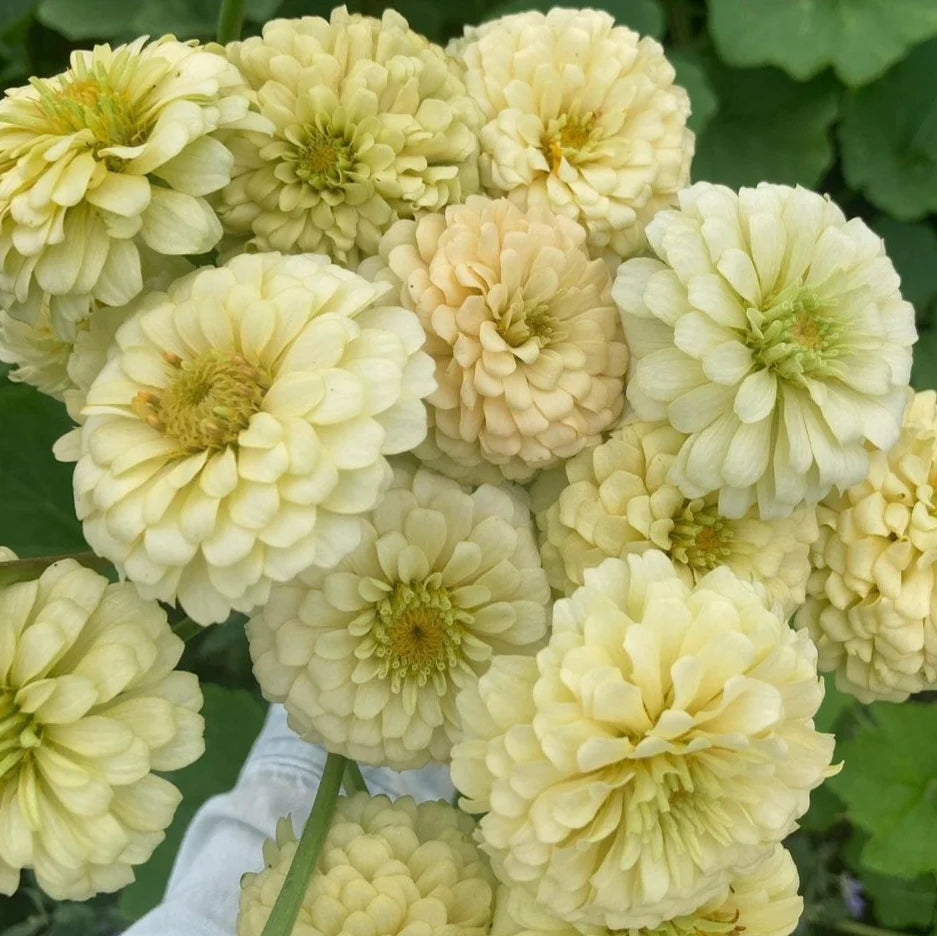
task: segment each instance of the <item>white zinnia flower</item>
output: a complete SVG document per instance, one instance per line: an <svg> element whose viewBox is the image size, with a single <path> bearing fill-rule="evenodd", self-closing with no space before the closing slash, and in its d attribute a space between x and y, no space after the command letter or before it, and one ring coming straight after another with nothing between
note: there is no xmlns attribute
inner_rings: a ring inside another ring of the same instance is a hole
<svg viewBox="0 0 937 936"><path fill-rule="evenodd" d="M829 774L834 738L816 732L812 719L822 700L823 684L816 674L816 651L805 632L795 632L767 607L760 591L721 566L690 587L661 552L608 560L585 572L585 585L555 605L551 641L537 657L498 656L476 686L462 691L457 700L465 738L452 749L452 781L466 796L463 808L482 813L479 835L501 881L530 887L541 906L565 920L617 929L649 927L692 912L711 900L724 900L732 877L769 855L809 806L809 792Z"/></svg>
<svg viewBox="0 0 937 936"><path fill-rule="evenodd" d="M316 867L303 898L294 932L316 934L379 934L389 936L487 936L492 914L493 880L485 858L472 842L473 820L443 801L415 804L410 796L391 801L385 796L370 797L363 793L339 799ZM236 936L260 936L279 893L297 846L289 819L283 819L277 826L275 841L266 841L263 852L265 867L259 872L243 876Z"/></svg>
<svg viewBox="0 0 937 936"><path fill-rule="evenodd" d="M333 570L311 568L292 584L275 588L262 613L248 624L255 675L268 699L285 702L291 726L306 739L361 761L404 769L449 759L451 746L461 733L454 700L457 690L475 682L497 652L535 652L545 636L549 590L537 550L530 513L523 494L484 485L470 494L455 482L424 469L413 472L402 466L397 469L394 482L364 526L361 545Z"/></svg>
<svg viewBox="0 0 937 936"><path fill-rule="evenodd" d="M12 365L8 375L11 381L27 383L53 398L62 400L72 384L67 371L67 365L73 349L74 336L71 340L63 339L53 330L47 303L45 307L35 322L25 322L12 317L7 311L0 309L0 361Z"/></svg>
<svg viewBox="0 0 937 936"><path fill-rule="evenodd" d="M228 45L228 54L255 92L260 112L273 123L273 134L258 132L233 135L230 144L236 159L232 182L223 192L222 218L228 231L248 236L260 250L323 252L346 264L375 253L381 235L396 219L424 211L435 211L478 190L478 109L466 93L456 66L441 49L410 29L405 19L393 10L385 10L381 19L350 14L339 6L328 21L318 17L273 20L264 26L263 35Z"/></svg>
<svg viewBox="0 0 937 936"><path fill-rule="evenodd" d="M430 464L446 472L446 463L437 460L440 452L461 469L473 468L476 483L487 479L482 472L492 462L509 478L523 479L597 441L620 414L624 402L622 387L628 356L618 315L610 295L611 279L605 263L589 258L581 225L540 208L524 212L510 202L475 196L440 213L398 223L381 240L380 257L363 264L361 274L393 282L403 304L417 311L427 335L426 350L435 360L438 389L428 400L433 412L434 430L428 452Z"/></svg>
<svg viewBox="0 0 937 936"><path fill-rule="evenodd" d="M427 428L423 398L434 388L431 360L419 350L425 336L414 314L380 302L385 290L314 255L240 255L221 268L204 268L139 301L137 313L116 334L117 349L89 389L74 482L77 511L92 549L109 559L149 597L179 602L190 616L202 624L224 619L232 608L247 612L267 599L272 581L287 581L312 564L330 567L357 545L361 532L356 515L373 507L392 476L385 455L406 451L422 441Z"/></svg>
<svg viewBox="0 0 937 936"><path fill-rule="evenodd" d="M680 194L680 209L660 212L648 227L648 238L659 259L633 259L622 264L612 293L622 310L626 337L635 360L629 375L628 397L641 419L666 419L687 437L668 476L687 497L698 498L718 490L720 512L739 518L757 501L762 517L784 516L802 501L817 502L834 487L842 488L861 480L869 466L865 440L886 451L897 441L910 373L911 347L916 338L913 308L900 297L898 277L879 237L857 219L847 220L831 200L803 189L764 183L735 192L723 187L700 182Z"/></svg>
<svg viewBox="0 0 937 936"><path fill-rule="evenodd" d="M480 164L483 184L491 194L505 194L522 206L547 206L554 212L579 221L587 228L589 246L598 251L608 248L621 257L632 254L644 244L643 228L658 209L673 204L677 190L687 183L695 138L685 127L690 108L687 92L674 84L675 73L658 43L615 23L607 12L555 8L546 13L530 11L506 16L466 30L466 37L453 43L451 50L464 65L466 85L483 112Z"/></svg>
<svg viewBox="0 0 937 936"><path fill-rule="evenodd" d="M622 936L781 936L789 936L796 927L803 909L803 900L798 894L799 878L796 866L789 852L778 844L769 857L757 865L754 870L733 876L727 897L711 900L695 911L652 927L631 927L616 930L588 925L573 926L538 905L528 888L502 886L496 891L495 910L490 936Z"/></svg>
<svg viewBox="0 0 937 936"><path fill-rule="evenodd" d="M212 248L222 236L221 224L204 197L228 184L233 156L213 134L222 128L265 126L264 120L248 113L249 99L238 71L224 57L195 45L165 37L148 44L144 38L113 49L108 45L72 52L69 70L50 79L33 79L29 86L9 90L0 102L0 291L25 306L12 315L32 319L49 293L53 321L84 319L91 299L112 305L127 303L143 288L138 245L145 245L160 255L199 254Z"/></svg>
<svg viewBox="0 0 937 936"><path fill-rule="evenodd" d="M183 642L171 633L164 611L154 602L143 601L130 583L109 584L106 578L68 559L53 564L37 579L0 587L0 894L16 891L21 868L32 868L40 887L55 899L86 899L95 893L115 891L133 881L132 865L143 864L162 840L181 797L176 787L151 771L174 771L196 760L203 753L201 695L195 675L172 670L182 653ZM16 557L7 550L1 550L0 562Z"/></svg>
<svg viewBox="0 0 937 936"><path fill-rule="evenodd" d="M598 565L603 559L659 549L667 553L684 580L692 583L719 565L726 565L743 579L760 582L788 616L803 603L810 570L809 549L818 536L815 507L803 506L784 518L760 520L754 507L738 520L719 515L716 494L689 500L666 477L686 438L664 422L644 422L630 418L605 442L574 457L564 465L563 484L536 517L543 534L541 551L553 587L567 595L583 583L583 570Z"/></svg>
<svg viewBox="0 0 937 936"><path fill-rule="evenodd" d="M815 570L809 582L807 603L797 615L796 623L807 628L818 646L821 669L836 671L836 686L866 702L881 699L899 702L916 692L937 688L937 522L935 511L937 484L937 394L929 390L912 396L897 444L887 453L873 451L867 478L838 496L829 496L820 507L820 536L812 555Z"/></svg>

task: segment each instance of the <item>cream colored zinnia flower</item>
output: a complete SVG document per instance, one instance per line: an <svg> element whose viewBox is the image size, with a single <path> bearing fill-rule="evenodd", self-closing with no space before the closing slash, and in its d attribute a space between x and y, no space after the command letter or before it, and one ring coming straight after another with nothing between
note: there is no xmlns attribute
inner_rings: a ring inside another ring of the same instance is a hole
<svg viewBox="0 0 937 936"><path fill-rule="evenodd" d="M85 318L91 298L110 305L125 304L143 289L138 244L165 255L199 254L212 248L221 237L221 225L205 197L228 183L234 157L214 135L220 128L267 126L264 120L248 113L248 97L238 70L222 57L193 44L166 37L147 44L144 38L113 49L108 45L72 52L69 70L50 79L33 79L29 86L10 90L0 104L0 290L25 307L13 315L29 320L42 305L44 292L51 296L53 320Z"/></svg>
<svg viewBox="0 0 937 936"><path fill-rule="evenodd" d="M633 259L621 265L613 294L622 311L626 336L635 360L629 376L628 397L641 419L666 419L687 437L668 476L687 497L698 498L718 490L721 513L740 518L756 500L762 517L784 516L802 501L817 502L834 487L843 488L862 479L869 466L865 440L886 451L897 441L910 373L911 347L916 338L913 308L899 296L899 280L879 238L858 219L847 221L837 206L823 196L801 189L764 183L735 192L721 186L700 182L680 194L680 210L660 212L648 227L648 238L659 259Z"/></svg>
<svg viewBox="0 0 937 936"><path fill-rule="evenodd" d="M820 538L811 554L815 570L809 582L807 603L798 614L795 623L808 629L818 647L821 669L836 671L836 686L866 702L881 699L899 702L916 692L937 688L937 495L937 394L929 390L911 396L899 440L889 453L872 452L867 478L838 496L829 496L820 507Z"/></svg>
<svg viewBox="0 0 937 936"><path fill-rule="evenodd" d="M357 795L339 800L315 871L309 882L294 930L298 934L376 933L382 936L409 936L418 934L454 936L487 936L492 915L493 881L487 862L472 842L473 820L443 801L416 804L409 796L391 802L386 796ZM264 870L243 876L236 936L260 936L296 851L296 840L288 818L278 824L275 840L264 844Z"/></svg>
<svg viewBox="0 0 937 936"><path fill-rule="evenodd" d="M611 433L609 440L574 457L565 464L564 485L536 518L543 534L541 546L544 564L554 588L568 595L583 582L583 571L610 556L620 557L657 548L669 554L678 573L689 583L697 580L719 565L726 565L742 578L760 582L788 616L804 602L807 580L810 574L809 546L818 536L815 507L803 505L786 518L760 520L754 507L741 519L729 519L719 515L716 494L694 499L685 498L666 478L686 438L665 422L644 422L632 418Z"/></svg>
<svg viewBox="0 0 937 936"><path fill-rule="evenodd" d="M484 187L492 194L505 194L522 206L548 206L552 211L581 222L587 229L589 246L598 252L608 248L620 257L632 254L644 244L643 228L657 210L674 202L677 190L687 183L695 138L685 127L690 108L687 92L674 84L675 73L658 43L617 25L607 12L556 8L547 13L527 12L506 16L468 30L450 49L466 67L466 85L483 112L480 165Z"/></svg>
<svg viewBox="0 0 937 936"><path fill-rule="evenodd" d="M203 753L201 695L195 675L172 670L182 654L183 642L171 633L165 614L156 603L142 600L131 583L109 584L106 578L68 559L52 564L37 580L19 582L0 589L0 894L15 892L21 869L31 867L41 888L55 899L86 899L95 893L116 891L133 880L132 866L145 862L162 839L181 797L175 786L152 772L179 770ZM16 557L7 550L1 550L0 562Z"/></svg>
<svg viewBox="0 0 937 936"><path fill-rule="evenodd" d="M330 567L356 546L361 535L357 514L372 509L392 475L385 457L418 445L427 431L423 399L434 386L431 360L419 350L425 336L412 312L380 302L385 290L314 255L241 255L220 268L204 268L141 300L136 314L116 333L117 348L88 392L74 482L77 511L92 549L111 560L148 597L178 602L194 620L205 624L224 619L232 608L247 612L267 599L272 581L287 581L312 564Z"/></svg>
<svg viewBox="0 0 937 936"><path fill-rule="evenodd" d="M615 930L587 925L573 926L539 906L527 888L502 886L496 891L495 910L490 936L789 936L795 929L803 909L803 899L798 895L799 877L792 856L778 844L771 855L752 871L733 876L727 898L711 900L693 913L681 916L652 928L632 927Z"/></svg>
<svg viewBox="0 0 937 936"><path fill-rule="evenodd" d="M487 813L479 823L480 838L502 882L529 886L542 907L570 922L617 929L652 927L725 897L732 877L767 856L808 808L810 791L829 774L834 738L816 732L812 720L824 693L816 671L816 651L805 632L794 632L766 605L762 592L721 566L690 587L661 552L608 560L585 572L585 585L555 604L551 642L536 658L499 655L477 685L461 692L457 701L465 738L452 751L452 776L468 811Z"/></svg>
<svg viewBox="0 0 937 936"><path fill-rule="evenodd" d="M466 93L456 66L441 49L410 29L405 19L393 10L385 10L381 19L350 14L339 6L327 21L318 17L273 20L264 26L263 35L228 45L228 54L254 89L261 113L272 121L274 132L238 134L229 141L236 158L232 182L223 193L222 219L228 231L246 236L261 250L325 252L344 264L375 254L381 234L396 220L423 211L436 211L478 189L477 150L478 109Z"/></svg>
<svg viewBox="0 0 937 936"><path fill-rule="evenodd" d="M62 400L72 384L67 371L67 366L73 347L73 342L62 338L53 330L47 306L35 324L11 317L7 311L0 309L0 361L12 366L8 374L11 381L27 383L53 398Z"/></svg>
<svg viewBox="0 0 937 936"><path fill-rule="evenodd" d="M542 209L524 212L510 202L477 196L438 214L396 224L381 241L380 257L363 265L361 273L394 283L402 303L416 310L427 333L426 349L436 361L437 390L430 398L435 428L428 454L432 464L445 472L439 451L463 469L493 463L508 477L521 480L596 441L620 414L623 403L622 386L628 357L616 311L610 295L610 276L604 262L588 259L584 230L575 222Z"/></svg>
<svg viewBox="0 0 937 936"><path fill-rule="evenodd" d="M457 690L473 683L498 652L531 653L541 645L546 628L549 590L537 550L530 513L523 493L484 485L470 494L455 482L425 469L414 471L399 465L392 485L364 526L361 545L332 571L313 567L292 584L275 588L261 614L248 624L255 675L268 699L285 702L291 726L306 739L361 761L403 769L422 766L430 760L445 761L461 731L454 701Z"/></svg>

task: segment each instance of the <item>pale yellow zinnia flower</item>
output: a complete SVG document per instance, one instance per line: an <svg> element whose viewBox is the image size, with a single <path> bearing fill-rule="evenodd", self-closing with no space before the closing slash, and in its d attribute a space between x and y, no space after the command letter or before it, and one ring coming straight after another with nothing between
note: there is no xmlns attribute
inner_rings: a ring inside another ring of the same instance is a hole
<svg viewBox="0 0 937 936"><path fill-rule="evenodd" d="M110 584L106 578L68 559L53 564L37 579L0 587L0 893L14 893L21 869L31 868L41 888L55 899L84 900L96 893L115 891L134 880L132 866L144 863L161 841L182 796L173 785L152 771L174 771L196 760L203 751L200 689L195 675L174 670L184 643L170 632L165 612L154 602L144 601L130 583ZM16 557L0 549L0 562Z"/></svg>
<svg viewBox="0 0 937 936"><path fill-rule="evenodd" d="M435 211L478 190L477 149L478 109L465 92L457 67L440 48L410 29L403 16L387 9L380 19L352 14L338 6L327 20L317 17L272 20L265 25L263 35L228 45L228 54L255 91L260 112L273 123L273 131L232 135L230 144L235 156L234 178L223 194L221 213L226 229L262 250L323 252L346 264L375 253L381 235L395 220L425 211Z"/></svg>
<svg viewBox="0 0 937 936"><path fill-rule="evenodd" d="M67 369L77 331L74 327L68 330L71 340L62 337L53 330L47 302L35 322L25 322L11 316L7 311L0 309L0 361L12 366L8 373L10 381L27 383L55 399L62 400L72 385Z"/></svg>
<svg viewBox="0 0 937 936"><path fill-rule="evenodd" d="M483 112L480 165L485 189L495 195L505 194L522 206L542 206L584 224L592 251L630 256L644 244L644 226L658 209L674 203L677 190L687 182L695 138L685 127L690 108L687 92L674 84L675 73L658 42L615 24L612 16L604 11L555 8L546 13L532 11L509 15L466 30L465 37L453 43L450 50L464 64L466 85Z"/></svg>
<svg viewBox="0 0 937 936"><path fill-rule="evenodd" d="M236 68L219 55L196 45L165 37L148 44L144 38L112 49L108 44L73 52L68 70L50 79L33 79L29 86L8 90L0 105L0 292L6 296L8 312L33 321L48 294L53 322L85 318L91 299L110 305L125 304L143 289L139 245L164 255L199 254L211 249L221 237L221 225L205 197L228 183L234 157L215 136L222 128L267 126L257 115L249 115L247 90Z"/></svg>
<svg viewBox="0 0 937 936"><path fill-rule="evenodd" d="M898 440L916 334L913 308L900 297L898 277L880 239L859 219L848 220L830 199L804 189L765 183L738 191L699 182L679 195L679 209L659 212L647 229L655 257L628 260L620 267L613 292L622 314L626 336L634 359L628 381L628 397L640 419L665 419L687 436L668 475L687 497L698 498L717 491L722 514L739 518L756 502L762 517L785 516L801 502L816 503L834 487L842 489L863 479L868 467L867 441L886 451Z"/></svg>
<svg viewBox="0 0 937 936"><path fill-rule="evenodd" d="M817 733L812 722L824 694L816 669L816 650L804 631L792 631L780 615L768 608L762 592L721 566L690 587L661 552L608 560L585 572L585 585L555 604L550 643L536 658L500 655L474 688L463 690L457 700L465 738L452 751L452 777L467 810L483 814L478 833L501 881L529 887L543 908L570 922L618 929L658 927L664 921L692 913L711 900L724 900L733 877L769 855L809 806L809 792L832 772L833 736Z"/></svg>
<svg viewBox="0 0 937 936"><path fill-rule="evenodd" d="M242 254L221 268L204 268L141 300L135 314L117 331L116 348L88 391L74 481L77 511L89 544L136 584L145 596L178 603L200 624L223 620L232 609L248 612L266 601L273 581L287 581L311 565L330 567L357 545L361 533L357 515L374 507L392 475L385 456L414 448L426 434L424 398L434 388L431 360L419 350L425 337L414 313L382 302L387 290L331 264L321 255Z"/></svg>
<svg viewBox="0 0 937 936"><path fill-rule="evenodd" d="M786 517L762 521L753 507L739 520L720 516L716 494L694 499L686 498L667 477L685 438L665 422L645 422L631 418L601 444L568 460L559 485L537 516L542 535L541 551L553 588L567 594L583 583L583 571L607 558L659 549L669 554L678 573L692 583L719 565L726 565L740 577L761 583L788 616L803 603L810 570L809 548L818 536L815 507L802 506Z"/></svg>
<svg viewBox="0 0 937 936"><path fill-rule="evenodd" d="M392 802L385 796L370 797L363 793L339 799L316 868L305 891L294 932L315 934L372 933L384 936L487 936L492 914L493 880L485 858L472 841L473 820L443 801L416 804L409 796ZM289 820L279 822L275 840L264 844L264 870L243 876L236 936L260 936L298 846Z"/></svg>
<svg viewBox="0 0 937 936"><path fill-rule="evenodd" d="M291 725L304 738L361 761L403 769L421 766L430 760L445 761L461 730L454 695L486 670L494 653L531 653L540 647L546 630L549 589L540 561L524 492L485 485L472 492L431 471L399 465L391 487L365 523L361 545L333 570L312 568L293 583L275 588L262 612L247 625L255 674L267 698L285 702Z"/></svg>
<svg viewBox="0 0 937 936"><path fill-rule="evenodd" d="M438 388L429 398L434 427L426 453L428 462L438 470L480 483L492 463L511 479L524 479L596 442L620 414L624 400L622 390L628 355L610 289L610 275L604 262L590 259L585 247L585 230L575 222L541 208L523 211L508 200L475 196L440 213L398 223L382 239L379 257L363 265L361 273L393 283L403 304L416 310L427 333L426 351L435 359Z"/></svg>
<svg viewBox="0 0 937 936"><path fill-rule="evenodd" d="M929 390L912 396L897 445L888 452L871 452L868 477L837 496L829 496L819 508L820 536L811 556L815 569L809 583L807 603L796 617L796 624L807 628L818 646L821 669L836 671L836 686L866 702L882 699L899 702L916 692L937 688L937 516L937 394Z"/></svg>

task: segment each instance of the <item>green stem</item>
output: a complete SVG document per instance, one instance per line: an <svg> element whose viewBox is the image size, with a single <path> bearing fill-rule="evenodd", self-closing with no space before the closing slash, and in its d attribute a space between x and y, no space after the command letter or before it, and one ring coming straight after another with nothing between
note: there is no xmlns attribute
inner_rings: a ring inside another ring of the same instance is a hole
<svg viewBox="0 0 937 936"><path fill-rule="evenodd" d="M290 866L272 910L260 936L290 936L307 890L310 878L315 868L328 831L348 761L343 756L329 753L311 812L304 828Z"/></svg>
<svg viewBox="0 0 937 936"><path fill-rule="evenodd" d="M909 936L905 932L881 928L853 921L843 920L839 921L835 921L830 924L833 930L841 933L850 934L854 936Z"/></svg>
<svg viewBox="0 0 937 936"><path fill-rule="evenodd" d="M245 0L222 0L218 20L216 37L219 43L225 44L240 39L245 11Z"/></svg>
<svg viewBox="0 0 937 936"><path fill-rule="evenodd" d="M0 562L0 586L6 586L18 582L36 579L50 566L55 563L67 559L72 559L80 564L99 572L106 573L112 571L112 565L106 560L89 551L76 553L45 556Z"/></svg>
<svg viewBox="0 0 937 936"><path fill-rule="evenodd" d="M185 642L187 642L199 634L203 633L205 628L193 621L188 617L184 617L172 625L172 629L175 634Z"/></svg>
<svg viewBox="0 0 937 936"><path fill-rule="evenodd" d="M347 795L360 792L369 793L368 787L358 764L353 760L349 759L346 764L343 782L344 789Z"/></svg>

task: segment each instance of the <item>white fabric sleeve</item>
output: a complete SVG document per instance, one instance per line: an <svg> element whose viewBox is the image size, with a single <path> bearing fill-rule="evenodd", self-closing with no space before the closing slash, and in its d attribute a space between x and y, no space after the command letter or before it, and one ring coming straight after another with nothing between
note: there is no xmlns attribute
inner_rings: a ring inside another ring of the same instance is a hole
<svg viewBox="0 0 937 936"><path fill-rule="evenodd" d="M241 876L246 872L263 868L262 843L273 836L278 819L290 814L298 836L308 816L327 756L322 748L302 741L288 728L284 709L278 705L270 707L264 728L256 740L233 789L206 802L195 815L186 832L171 874L163 902L125 931L124 936L235 936ZM454 793L446 766L432 765L421 770L398 772L385 768L362 768L370 792L395 797L410 794L418 801L433 799L451 800Z"/></svg>

